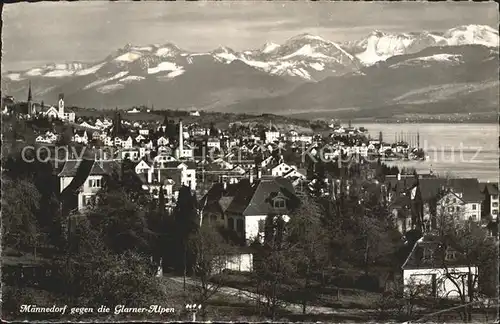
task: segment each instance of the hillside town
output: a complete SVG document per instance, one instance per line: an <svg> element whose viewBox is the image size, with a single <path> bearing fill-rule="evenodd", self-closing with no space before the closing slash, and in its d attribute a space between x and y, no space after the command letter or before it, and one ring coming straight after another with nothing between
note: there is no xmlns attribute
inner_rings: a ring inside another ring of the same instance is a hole
<svg viewBox="0 0 500 324"><path fill-rule="evenodd" d="M233 289L255 295L256 307L269 318L287 318L282 311L297 303L304 313L332 314L337 310L383 319L407 320L435 312L437 307L458 307L458 313L468 321L498 298L498 267L493 263L498 247L498 219L499 201L498 182L480 182L475 178L455 178L385 165L386 160L425 160L418 134L398 134L392 143L381 134L372 139L365 128L333 122L322 132L281 131L271 123L251 128L241 123L231 123L227 129L218 129L214 123L206 124L198 111L188 113L194 122L166 115L153 121L129 120L138 110L112 111L112 116L83 117L66 108L63 94L58 96L56 106L34 103L30 85L27 102L18 102L12 97L3 97L2 165L3 255L2 274L9 285L24 287L44 287L54 280L66 280L64 264L73 259L85 258L84 244L100 242L113 251L136 251L147 258L150 271L137 277L166 278L194 289L191 299L198 303L206 317L212 297ZM368 305L349 307L342 302L342 295L360 291L380 296ZM126 271L132 270L127 254L118 254L124 263L112 265ZM337 305L323 301L330 293L337 299ZM70 281L71 289L84 289L81 282ZM296 297L285 292L295 289L304 293ZM319 292L315 285L335 288ZM23 198L21 205L9 200ZM395 304L405 306L396 313ZM62 294L76 294L76 290Z"/></svg>

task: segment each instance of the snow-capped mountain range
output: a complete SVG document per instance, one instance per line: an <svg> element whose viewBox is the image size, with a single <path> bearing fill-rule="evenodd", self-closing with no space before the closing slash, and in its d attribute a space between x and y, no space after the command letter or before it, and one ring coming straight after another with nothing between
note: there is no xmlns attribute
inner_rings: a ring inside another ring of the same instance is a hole
<svg viewBox="0 0 500 324"><path fill-rule="evenodd" d="M284 96L303 83L308 87L322 88L325 79L346 80L350 78L366 76L373 79L373 75L388 73L384 71L411 68L426 69L435 65L457 67L485 60L498 60L499 31L487 26L467 25L440 32L420 32L393 34L376 31L360 40L340 44L312 34L300 34L280 44L269 42L256 49L239 51L223 46L211 51L197 53L184 50L172 43L138 46L129 44L117 50L101 61L89 63L75 62L52 64L23 71L10 71L2 75L2 89L4 93L21 98L26 97L28 80L31 80L35 98L51 102L60 93L65 93L65 97L76 105L100 107L115 106L126 106L148 103L179 108L189 108L194 105L201 108L222 110L233 104L263 98ZM462 47L475 44L488 50L469 50ZM245 105L246 109L262 111L265 107L249 108ZM425 51L436 47L436 51ZM480 60L475 59L477 55L481 56Z"/></svg>
<svg viewBox="0 0 500 324"><path fill-rule="evenodd" d="M418 52L428 47L437 46L447 46L470 45L475 44L490 47L499 47L499 36L498 31L488 26L476 25L467 25L450 29L444 32L426 32L392 34L379 31L375 31L360 41L350 42L342 45L349 51L355 54L358 59L366 65L370 65L396 55L409 54Z"/></svg>

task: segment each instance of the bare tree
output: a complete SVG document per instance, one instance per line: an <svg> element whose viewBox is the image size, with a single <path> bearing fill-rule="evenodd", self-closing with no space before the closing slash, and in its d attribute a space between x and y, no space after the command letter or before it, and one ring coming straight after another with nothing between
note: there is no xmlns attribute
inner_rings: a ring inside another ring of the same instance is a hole
<svg viewBox="0 0 500 324"><path fill-rule="evenodd" d="M285 231L285 220L283 216L269 215L266 219L266 233L264 243L260 248L255 261L256 268L254 272L254 277L257 284L257 293L261 295L258 301L259 307L263 307L264 311L271 319L275 319L279 309L283 307L285 303L280 298L284 292L286 281L294 272L294 266L290 254L293 249L283 238Z"/></svg>
<svg viewBox="0 0 500 324"><path fill-rule="evenodd" d="M478 288L479 272L479 268L491 268L491 264L495 259L498 254L498 246L492 238L487 236L484 230L474 222L469 221L448 225L441 231L439 248L435 256L436 265L444 269L444 274L440 281L442 283L446 281L453 285L453 292L457 294L460 302L463 307L460 310L463 316L464 321L469 322L472 320L473 303L483 302ZM467 271L459 271L454 264L458 264ZM457 256L450 257L451 251Z"/></svg>
<svg viewBox="0 0 500 324"><path fill-rule="evenodd" d="M303 283L301 291L302 313L306 314L307 303L315 298L315 295L310 282L314 279L314 275L322 270L327 268L328 262L328 249L329 241L328 234L323 225L321 217L322 211L319 205L311 199L305 198L299 208L293 212L288 228L287 240L290 245L293 259L291 260L297 270L295 274Z"/></svg>
<svg viewBox="0 0 500 324"><path fill-rule="evenodd" d="M228 259L235 250L225 242L215 227L205 223L196 232L189 237L189 246L195 256L193 264L193 277L199 281L195 286L196 296L195 295L196 302L205 307L207 301L218 292L224 281L220 276L224 276L224 269L226 269Z"/></svg>

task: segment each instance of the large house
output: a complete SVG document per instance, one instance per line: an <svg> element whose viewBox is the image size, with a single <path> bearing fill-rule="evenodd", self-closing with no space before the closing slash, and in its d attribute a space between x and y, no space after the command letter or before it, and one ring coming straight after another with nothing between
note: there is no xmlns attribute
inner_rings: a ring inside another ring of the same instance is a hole
<svg viewBox="0 0 500 324"><path fill-rule="evenodd" d="M279 178L261 179L253 180L243 179L237 183L232 184L222 183L216 183L202 199L202 204L206 204L206 208L203 213L203 218L211 222L215 222L223 225L229 230L235 233L242 243L247 244L256 239L261 240L264 234L265 221L268 215L284 216L289 214L298 203L294 187L289 179Z"/></svg>
<svg viewBox="0 0 500 324"><path fill-rule="evenodd" d="M481 191L483 194L484 199L483 200L483 209L482 207L483 215L488 219L490 219L495 222L498 218L499 208L499 194L498 183L480 183Z"/></svg>
<svg viewBox="0 0 500 324"><path fill-rule="evenodd" d="M118 175L121 167L119 163L113 160L101 160L80 159L76 160L67 160L58 176L59 178L61 199L63 206L63 213L67 213L73 210L82 210L91 203L92 199L103 186L104 182L108 177L112 176L115 171Z"/></svg>
<svg viewBox="0 0 500 324"><path fill-rule="evenodd" d="M419 292L427 297L446 298L458 298L461 296L467 296L469 286L478 287L478 267L475 265L468 264L460 252L444 244L436 238L431 236L424 236L416 242L407 259L402 266L404 288L406 293L413 293Z"/></svg>
<svg viewBox="0 0 500 324"><path fill-rule="evenodd" d="M176 161L166 162L154 162L150 164L145 161L141 161L136 165L135 170L143 184L142 186L144 190L148 191L155 198L159 198L160 189L164 191L165 197L167 201L167 207L173 207L178 197L179 190L183 186L189 187L192 192L196 190L197 183L196 176L196 166L191 162L180 162Z"/></svg>

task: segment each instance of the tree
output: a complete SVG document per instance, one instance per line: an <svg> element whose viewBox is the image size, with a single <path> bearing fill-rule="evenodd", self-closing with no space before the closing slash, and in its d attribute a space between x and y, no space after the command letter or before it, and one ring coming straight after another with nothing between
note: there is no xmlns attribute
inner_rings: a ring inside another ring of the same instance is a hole
<svg viewBox="0 0 500 324"><path fill-rule="evenodd" d="M1 198L2 214L2 245L17 249L36 246L39 230L36 218L36 212L40 204L40 194L34 185L30 182L26 180L14 180L4 176L2 180L2 194Z"/></svg>
<svg viewBox="0 0 500 324"><path fill-rule="evenodd" d="M292 259L290 255L291 251L289 244L284 238L285 230L285 217L274 215L267 215L265 223L265 233L264 244L260 246L256 244L257 252L255 256L255 270L253 274L255 280L257 284L257 293L263 296L259 300L259 306L262 306L267 314L271 319L275 319L279 308L284 307L283 302L280 298L284 292L286 280L291 277L294 272L294 265L291 261Z"/></svg>
<svg viewBox="0 0 500 324"><path fill-rule="evenodd" d="M315 202L309 198L305 198L300 205L291 215L291 219L287 227L287 238L291 248L290 250L295 257L292 261L296 269L296 275L302 280L303 284L301 291L303 315L306 311L307 303L315 299L315 295L311 286L311 282L315 276L314 275L327 267L328 257L328 234L323 226L322 213L321 207Z"/></svg>
<svg viewBox="0 0 500 324"><path fill-rule="evenodd" d="M107 235L83 218L76 224L71 237L71 244L65 261L58 264L61 271L62 281L66 283L67 300L76 305L124 304L131 307L142 307L156 302L161 299L165 292L161 288L160 280L154 277L154 268L147 258L131 250L123 252L115 253L106 246L106 242L102 237Z"/></svg>
<svg viewBox="0 0 500 324"><path fill-rule="evenodd" d="M188 243L190 235L195 233L199 223L197 208L197 201L195 196L191 192L190 188L186 186L182 186L179 191L176 207L174 209L174 218L175 236L176 236L174 252L176 256L182 255L182 258L176 257L174 266L178 271L182 269L185 275L193 269L192 265L194 254L190 251Z"/></svg>
<svg viewBox="0 0 500 324"><path fill-rule="evenodd" d="M194 252L193 273L194 277L200 282L196 287L197 296L195 301L205 307L206 303L212 296L218 292L224 281L221 277L225 275L223 271L226 267L226 259L230 256L232 249L223 239L221 235L214 226L205 223L193 234L189 235L189 248Z"/></svg>
<svg viewBox="0 0 500 324"><path fill-rule="evenodd" d="M156 235L152 230L148 228L147 219L147 211L142 207L133 201L125 189L117 189L110 191L100 191L97 195L96 206L89 211L87 216L95 228L102 233L102 238L107 246L113 251L117 253L122 253L128 250L145 253L151 253L151 243Z"/></svg>
<svg viewBox="0 0 500 324"><path fill-rule="evenodd" d="M471 221L465 222L448 226L441 232L439 249L435 254L435 258L436 266L444 268L444 277L440 280L446 280L452 283L461 303L464 307L462 309L464 321L469 322L472 320L473 303L480 301L479 285L478 281L482 273L483 279L490 284L498 285L498 273L496 279L488 278L487 274L492 273L496 266L495 261L498 256L498 245L492 238L488 237L483 229L475 223ZM452 267L446 253L451 250L458 252L458 258L463 266L468 269L466 273L459 272Z"/></svg>
<svg viewBox="0 0 500 324"><path fill-rule="evenodd" d="M61 146L65 146L69 145L72 141L73 135L73 130L71 126L65 126L63 129L61 134L56 143L57 145Z"/></svg>

